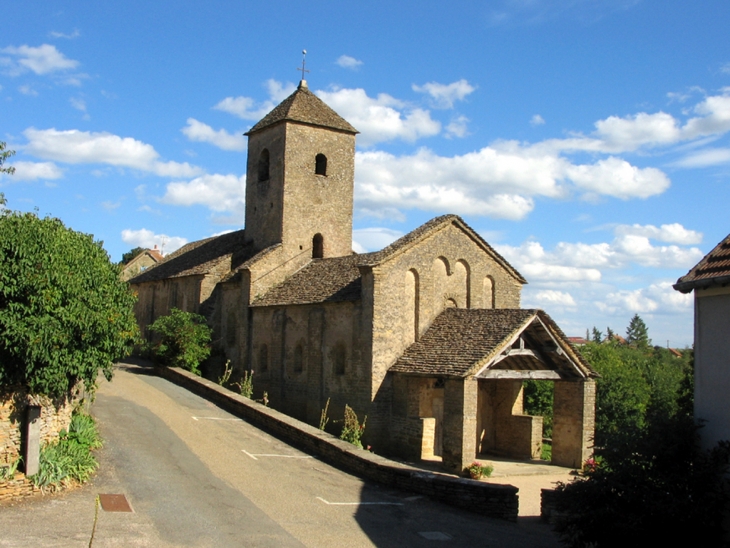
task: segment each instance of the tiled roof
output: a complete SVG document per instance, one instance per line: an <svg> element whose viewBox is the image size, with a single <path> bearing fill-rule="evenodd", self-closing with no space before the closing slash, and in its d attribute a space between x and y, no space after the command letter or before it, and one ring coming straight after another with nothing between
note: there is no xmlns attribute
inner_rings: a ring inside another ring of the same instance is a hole
<svg viewBox="0 0 730 548"><path fill-rule="evenodd" d="M352 255L344 257L321 259L315 259L281 283L262 296L253 301L252 306L280 306L345 301L353 301L361 299L361 279L360 272L357 266L359 262L365 255Z"/></svg>
<svg viewBox="0 0 730 548"><path fill-rule="evenodd" d="M166 256L163 261L128 281L134 284L192 275L204 275L211 271L225 261L230 261L230 269L234 269L252 256L253 252L251 246L245 243L244 230L241 230L190 243L173 253Z"/></svg>
<svg viewBox="0 0 730 548"><path fill-rule="evenodd" d="M696 288L703 288L715 285L725 285L730 283L730 234L724 239L684 276L679 278L673 288L683 293L688 293Z"/></svg>
<svg viewBox="0 0 730 548"><path fill-rule="evenodd" d="M245 134L248 135L284 120L304 123L338 130L355 134L359 132L307 88L306 83L301 83L297 90L276 107Z"/></svg>
<svg viewBox="0 0 730 548"><path fill-rule="evenodd" d="M473 369L481 362L492 355L531 323L536 316L553 331L553 335L562 341L566 348L572 348L563 333L549 316L541 310L519 309L464 309L450 308L443 311L433 322L420 339L408 348L390 369L390 372L430 375L438 375L460 377L473 373ZM585 376L595 376L594 372L577 351L571 351L572 356Z"/></svg>

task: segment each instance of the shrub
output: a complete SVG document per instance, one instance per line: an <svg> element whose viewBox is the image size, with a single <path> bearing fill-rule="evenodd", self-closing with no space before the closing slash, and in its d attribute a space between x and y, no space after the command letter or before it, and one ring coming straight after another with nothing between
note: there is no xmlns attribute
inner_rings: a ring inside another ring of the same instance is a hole
<svg viewBox="0 0 730 548"><path fill-rule="evenodd" d="M112 264L101 243L93 240L92 236L70 230L58 219L40 218L34 214L1 210L0 215L0 386L24 386L30 393L54 397L64 396L81 379L89 389L93 387L100 369L110 380L113 362L129 354L137 336L137 326L132 309L135 299L125 283L119 280L119 268Z"/></svg>
<svg viewBox="0 0 730 548"><path fill-rule="evenodd" d="M586 469L586 477L558 487L557 509L561 515L556 528L566 543L575 547L591 545L599 547L695 543L698 538L704 538L703 545L722 546L722 516L729 501L727 471L730 458L730 442L722 442L712 451L699 450L697 430L690 416L680 415L661 423L653 423L646 429L632 434L626 442L606 450L604 458Z"/></svg>
<svg viewBox="0 0 730 548"><path fill-rule="evenodd" d="M203 316L173 308L169 315L160 317L149 326L150 330L160 335L160 340L151 346L151 352L155 363L162 365L180 367L200 375L199 365L210 355L211 330L207 325Z"/></svg>
<svg viewBox="0 0 730 548"><path fill-rule="evenodd" d="M357 416L353 409L349 405L345 405L344 420L343 429L339 438L350 443L361 449L363 448L361 440L365 427L367 416L365 416L362 424L360 424Z"/></svg>

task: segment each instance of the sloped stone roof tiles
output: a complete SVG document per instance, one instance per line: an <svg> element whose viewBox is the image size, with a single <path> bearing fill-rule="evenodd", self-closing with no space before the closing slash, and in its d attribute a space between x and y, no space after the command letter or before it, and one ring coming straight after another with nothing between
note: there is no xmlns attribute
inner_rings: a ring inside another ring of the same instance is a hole
<svg viewBox="0 0 730 548"><path fill-rule="evenodd" d="M356 129L333 110L307 88L306 84L301 83L297 90L277 106L245 134L248 135L283 121L293 121L333 129L354 134L359 133Z"/></svg>

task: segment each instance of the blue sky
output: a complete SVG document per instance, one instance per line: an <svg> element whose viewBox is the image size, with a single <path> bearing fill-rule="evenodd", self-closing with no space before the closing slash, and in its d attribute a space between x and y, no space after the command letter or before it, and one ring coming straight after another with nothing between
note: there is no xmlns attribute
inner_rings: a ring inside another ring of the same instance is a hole
<svg viewBox="0 0 730 548"><path fill-rule="evenodd" d="M101 239L115 262L129 248L156 244L169 253L184 243L242 227L246 156L244 132L295 88L303 48L307 49L308 86L358 129L354 248L374 251L438 214L458 213L493 245L530 281L523 292L523 306L547 309L569 335L581 335L593 325L623 333L634 312L646 319L654 344L682 346L692 343L692 300L670 289L672 284L730 231L726 207L730 192L730 4L726 0L697 2L629 0L499 0L491 2L279 2L83 2L31 0L4 5L0 55L0 137L15 151L16 175L0 177L0 188L12 208L60 217L68 226Z"/></svg>

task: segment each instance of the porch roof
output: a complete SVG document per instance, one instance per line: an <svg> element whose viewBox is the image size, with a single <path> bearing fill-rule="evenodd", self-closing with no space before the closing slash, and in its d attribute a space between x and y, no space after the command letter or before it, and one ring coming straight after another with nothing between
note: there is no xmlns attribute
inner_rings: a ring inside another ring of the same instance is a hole
<svg viewBox="0 0 730 548"><path fill-rule="evenodd" d="M473 375L482 378L545 378L560 379L595 377L596 373L571 344L553 320L543 310L529 309L461 309L451 308L443 311L434 321L420 339L409 347L389 370L394 373L427 376L465 377Z"/></svg>

